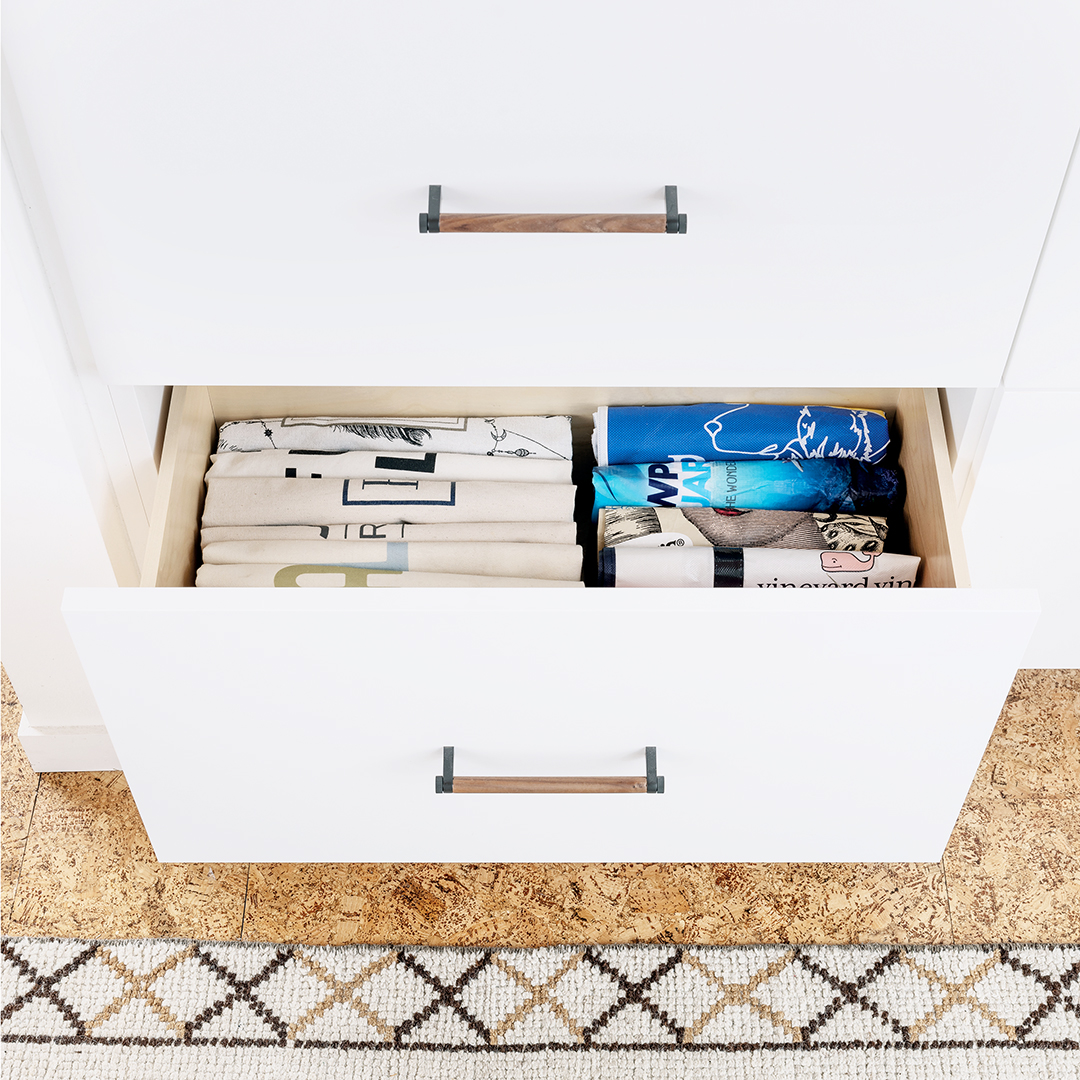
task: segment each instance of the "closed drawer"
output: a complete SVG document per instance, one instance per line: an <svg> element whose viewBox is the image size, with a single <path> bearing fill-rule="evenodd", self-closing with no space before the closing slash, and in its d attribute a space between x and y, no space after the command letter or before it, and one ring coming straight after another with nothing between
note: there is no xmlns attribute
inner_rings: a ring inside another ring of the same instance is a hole
<svg viewBox="0 0 1080 1080"><path fill-rule="evenodd" d="M597 861L881 861L938 859L1038 614L1033 591L969 589L936 393L917 389L553 388L186 388L175 389L144 583L141 590L68 590L65 615L160 860L281 861ZM202 481L218 422L257 415L447 415L569 412L575 419L575 439L585 454L596 404L748 400L868 405L888 411L908 484L906 520L912 552L923 558L923 589L869 592L800 590L193 590ZM455 745L459 774L623 774L639 772L643 746L655 745L667 788L662 795L436 795L443 745Z"/></svg>

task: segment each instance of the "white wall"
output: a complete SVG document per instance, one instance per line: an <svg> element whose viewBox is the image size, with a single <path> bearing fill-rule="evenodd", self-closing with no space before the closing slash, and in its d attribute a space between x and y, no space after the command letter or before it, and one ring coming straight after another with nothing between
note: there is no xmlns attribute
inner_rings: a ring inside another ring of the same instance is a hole
<svg viewBox="0 0 1080 1080"><path fill-rule="evenodd" d="M117 768L119 764L59 610L65 586L137 584L139 563L131 534L146 534L146 510L111 395L85 354L80 371L57 301L57 281L62 281L62 265L50 279L31 220L32 213L47 230L47 210L38 199L26 200L8 154L9 138L21 141L16 102L6 94L3 161L3 349L2 448L4 585L0 607L2 658L24 709L20 735L35 770Z"/></svg>
<svg viewBox="0 0 1080 1080"><path fill-rule="evenodd" d="M3 310L2 314L3 394L0 400L3 512L0 533L4 558L4 585L0 603L3 661L25 711L21 735L37 771L64 767L103 768L118 767L94 699L59 610L64 588L69 585L114 585L116 580L73 442L43 358L43 352L5 240L3 247Z"/></svg>

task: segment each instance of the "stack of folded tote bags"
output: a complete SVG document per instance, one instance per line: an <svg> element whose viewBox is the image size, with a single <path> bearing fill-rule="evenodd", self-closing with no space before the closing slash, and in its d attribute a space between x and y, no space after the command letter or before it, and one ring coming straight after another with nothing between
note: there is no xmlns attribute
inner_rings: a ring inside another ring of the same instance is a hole
<svg viewBox="0 0 1080 1080"><path fill-rule="evenodd" d="M209 471L202 527L202 563L196 575L196 586L317 587L581 587L581 553L573 519L575 489L571 481L571 424L567 415L486 418L365 418L317 417L233 421L222 424Z"/></svg>
<svg viewBox="0 0 1080 1080"><path fill-rule="evenodd" d="M897 467L886 464L890 438L885 416L873 409L716 403L687 406L600 407L594 418L594 503L600 542L598 584L611 587L913 588L920 559L884 551L889 516L901 512L904 499L903 477Z"/></svg>

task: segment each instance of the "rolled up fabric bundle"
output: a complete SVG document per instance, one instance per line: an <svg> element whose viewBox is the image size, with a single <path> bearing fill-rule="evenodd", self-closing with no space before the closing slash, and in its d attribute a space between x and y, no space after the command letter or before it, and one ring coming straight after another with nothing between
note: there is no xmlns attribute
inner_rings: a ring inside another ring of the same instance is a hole
<svg viewBox="0 0 1080 1080"><path fill-rule="evenodd" d="M747 588L908 588L915 587L920 558L908 555L839 551L818 551L764 548L729 548L715 547L649 548L623 544L601 550L598 562L598 582L602 587Z"/></svg>
<svg viewBox="0 0 1080 1080"><path fill-rule="evenodd" d="M802 548L881 552L888 534L885 517L836 513L695 507L650 507L606 507L600 509L599 533L602 546L609 547L625 543L647 547L676 546Z"/></svg>
<svg viewBox="0 0 1080 1080"><path fill-rule="evenodd" d="M391 542L376 540L269 540L265 541L230 541L203 546L203 562L211 564L311 564L344 565L362 568L511 577L526 577L560 580L579 580L581 576L582 550L575 545L439 542L435 543Z"/></svg>
<svg viewBox="0 0 1080 1080"><path fill-rule="evenodd" d="M876 464L883 459L889 444L887 418L876 410L829 406L714 403L691 405L600 407L594 415L593 447L598 464L647 463L687 456L710 460L848 458Z"/></svg>
<svg viewBox="0 0 1080 1080"><path fill-rule="evenodd" d="M399 523L370 523L323 525L272 525L203 527L201 534L202 546L220 542L256 540L380 540L430 542L488 542L544 544L574 544L576 540L576 524L572 522L454 522L418 525Z"/></svg>
<svg viewBox="0 0 1080 1080"><path fill-rule="evenodd" d="M396 451L414 449L437 452L562 459L572 459L571 425L569 416L517 416L489 418L477 417L293 417L223 422L219 429L217 453L271 449Z"/></svg>
<svg viewBox="0 0 1080 1080"><path fill-rule="evenodd" d="M571 484L571 461L527 457L406 451L386 453L367 451L335 451L270 449L246 453L220 453L214 455L206 478L245 477L317 478L369 478L546 483Z"/></svg>
<svg viewBox="0 0 1080 1080"><path fill-rule="evenodd" d="M903 505L903 479L898 469L840 460L708 462L684 460L677 462L612 465L593 469L594 513L602 506L684 506L853 513L885 517Z"/></svg>
<svg viewBox="0 0 1080 1080"><path fill-rule="evenodd" d="M196 587L333 587L403 588L416 587L507 588L584 588L583 582L543 579L400 571L315 564L280 565L276 564L204 564L196 572Z"/></svg>
<svg viewBox="0 0 1080 1080"><path fill-rule="evenodd" d="M346 524L368 522L376 515L384 521L420 524L447 522L530 522L572 521L576 488L572 485L485 482L261 478L209 479L202 523L204 527L282 524L317 524L330 520Z"/></svg>

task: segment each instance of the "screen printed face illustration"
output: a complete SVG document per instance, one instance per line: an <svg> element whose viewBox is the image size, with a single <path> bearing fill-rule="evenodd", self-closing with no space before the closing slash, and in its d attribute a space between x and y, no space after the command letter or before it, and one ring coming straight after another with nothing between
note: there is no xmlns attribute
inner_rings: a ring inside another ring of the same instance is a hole
<svg viewBox="0 0 1080 1080"><path fill-rule="evenodd" d="M878 460L886 446L877 446L871 428L869 411L858 409L844 410L803 406L794 418L794 430L788 442L764 441L764 429L758 430L757 412L748 404L737 404L702 424L716 452L724 456L738 456L784 458L834 457ZM846 430L840 419L846 413ZM769 429L773 435L780 429ZM757 446L754 439L765 444Z"/></svg>

